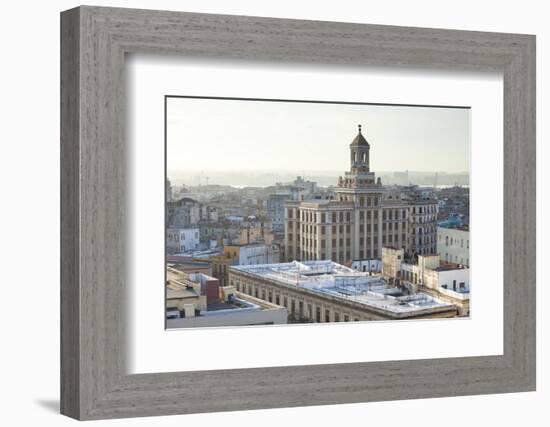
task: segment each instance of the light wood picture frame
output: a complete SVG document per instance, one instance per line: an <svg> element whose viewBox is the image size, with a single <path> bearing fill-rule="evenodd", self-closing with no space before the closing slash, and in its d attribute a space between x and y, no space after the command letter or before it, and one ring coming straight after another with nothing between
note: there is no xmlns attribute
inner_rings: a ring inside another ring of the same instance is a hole
<svg viewBox="0 0 550 427"><path fill-rule="evenodd" d="M238 410L527 391L536 390L535 271L536 254L535 193L535 36L528 35L387 26L82 6L61 13L61 413L80 420ZM504 216L503 249L504 262L503 355L490 356L223 370L144 374L126 374L127 325L124 318L126 277L125 249L126 171L124 60L127 53L175 54L184 56L271 60L313 64L376 65L454 70L483 70L503 72L504 88Z"/></svg>

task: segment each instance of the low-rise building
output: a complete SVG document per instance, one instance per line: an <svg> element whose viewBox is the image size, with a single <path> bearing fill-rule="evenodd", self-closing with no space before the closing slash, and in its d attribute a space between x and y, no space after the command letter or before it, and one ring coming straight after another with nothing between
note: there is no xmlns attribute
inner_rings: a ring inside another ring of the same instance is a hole
<svg viewBox="0 0 550 427"><path fill-rule="evenodd" d="M192 256L174 255L167 255L166 260L167 264L171 267L182 272L187 273L203 273L210 276L212 275L212 265L210 261L200 259L196 259Z"/></svg>
<svg viewBox="0 0 550 427"><path fill-rule="evenodd" d="M198 228L167 228L166 245L166 252L170 255L192 251L199 249L200 241L200 234Z"/></svg>
<svg viewBox="0 0 550 427"><path fill-rule="evenodd" d="M289 315L289 322L340 322L391 319L405 319L455 317L458 311L454 304L446 302L422 292L411 293L405 288L390 286L381 277L357 271L329 260L325 260L244 266L232 266L229 270L229 284L242 293L285 307Z"/></svg>
<svg viewBox="0 0 550 427"><path fill-rule="evenodd" d="M440 300L449 302L456 305L459 309L459 315L469 315L470 271L462 265L448 263L441 263L439 255L418 255L416 262L405 262L403 249L383 248L382 275L391 284L409 289L412 293L422 291Z"/></svg>
<svg viewBox="0 0 550 427"><path fill-rule="evenodd" d="M233 287L220 287L218 279L201 273L186 273L167 267L167 276L166 323L168 328L206 327L256 325L283 324L287 322L287 312L285 308L240 293Z"/></svg>
<svg viewBox="0 0 550 427"><path fill-rule="evenodd" d="M278 263L280 260L280 249L278 245L252 244L247 244L243 245L237 244L224 246L222 253L208 258L212 263L212 272L214 276L220 280L221 286L226 286L229 284L228 279L228 274L230 266L247 265Z"/></svg>

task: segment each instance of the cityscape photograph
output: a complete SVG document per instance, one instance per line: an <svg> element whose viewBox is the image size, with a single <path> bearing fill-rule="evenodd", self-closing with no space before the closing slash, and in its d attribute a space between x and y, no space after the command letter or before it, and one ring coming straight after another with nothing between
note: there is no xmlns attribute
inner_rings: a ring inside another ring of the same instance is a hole
<svg viewBox="0 0 550 427"><path fill-rule="evenodd" d="M470 314L470 246L469 227L470 205L470 109L466 107L425 106L229 98L166 96L165 108L166 190L165 198L166 328L223 327L398 320L469 318Z"/></svg>

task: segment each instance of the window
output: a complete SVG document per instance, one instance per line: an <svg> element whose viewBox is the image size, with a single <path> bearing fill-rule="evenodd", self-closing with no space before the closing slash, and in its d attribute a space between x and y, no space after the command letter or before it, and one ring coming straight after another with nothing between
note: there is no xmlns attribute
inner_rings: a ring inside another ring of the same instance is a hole
<svg viewBox="0 0 550 427"><path fill-rule="evenodd" d="M325 322L330 322L330 310L326 309L325 312Z"/></svg>

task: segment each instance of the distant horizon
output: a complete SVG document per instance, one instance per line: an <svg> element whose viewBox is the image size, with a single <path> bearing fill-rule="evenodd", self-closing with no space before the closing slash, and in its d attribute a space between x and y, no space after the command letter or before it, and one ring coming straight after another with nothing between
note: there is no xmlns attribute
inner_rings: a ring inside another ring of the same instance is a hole
<svg viewBox="0 0 550 427"><path fill-rule="evenodd" d="M318 186L323 187L337 186L338 176L343 176L343 173L319 171L313 173L305 171L291 171L287 172L277 171L244 172L238 171L223 172L219 171L187 171L189 172L176 174L172 173L167 176L173 186L181 185L190 186L211 185L232 186L237 188L250 187L265 187L274 186L279 183L286 184L292 183L297 177L301 177L305 180L316 182ZM388 171L375 174L382 179L382 183L386 185L398 184L403 185L413 184L420 185L432 185L437 182L441 185L469 185L469 174L465 172L459 173L450 173L437 171L437 180L435 172L408 171L408 180L408 184L403 181L404 177L395 174L405 174L407 171Z"/></svg>

